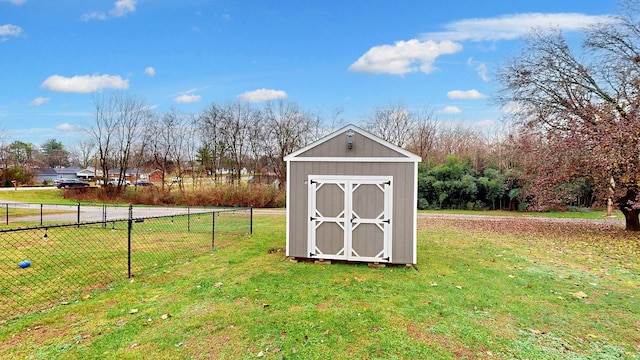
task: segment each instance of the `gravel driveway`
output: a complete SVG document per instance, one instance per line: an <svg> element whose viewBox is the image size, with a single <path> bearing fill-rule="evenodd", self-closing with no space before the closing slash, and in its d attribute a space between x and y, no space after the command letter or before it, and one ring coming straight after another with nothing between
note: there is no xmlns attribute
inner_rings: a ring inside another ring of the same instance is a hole
<svg viewBox="0 0 640 360"><path fill-rule="evenodd" d="M0 204L4 207L19 209L27 209L49 211L59 212L55 214L50 214L44 213L42 217L42 222L65 223L74 223L78 221L78 205L69 205L29 204L0 200ZM128 219L128 205L111 205L101 206L80 205L80 222L85 222L102 221L106 219L107 221L116 220ZM232 208L172 207L160 207L134 206L132 209L133 218L152 217L202 213L208 213L217 210L231 209ZM40 222L40 215L21 216L19 217L10 215L9 221ZM5 212L0 209L0 214Z"/></svg>

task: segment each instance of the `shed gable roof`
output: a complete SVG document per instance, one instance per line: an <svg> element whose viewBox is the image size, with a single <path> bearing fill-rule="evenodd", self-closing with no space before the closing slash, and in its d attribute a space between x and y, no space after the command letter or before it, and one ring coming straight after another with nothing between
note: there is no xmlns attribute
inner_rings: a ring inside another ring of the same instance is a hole
<svg viewBox="0 0 640 360"><path fill-rule="evenodd" d="M338 161L361 162L421 162L420 157L408 151L390 143L354 125L350 124L294 152L284 157L284 161ZM351 149L347 148L347 132L353 132L354 136L352 137L353 145Z"/></svg>

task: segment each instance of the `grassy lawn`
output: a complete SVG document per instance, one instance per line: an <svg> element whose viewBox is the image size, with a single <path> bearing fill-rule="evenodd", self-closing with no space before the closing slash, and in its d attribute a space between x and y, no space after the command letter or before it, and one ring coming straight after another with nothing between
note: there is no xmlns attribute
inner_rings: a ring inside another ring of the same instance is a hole
<svg viewBox="0 0 640 360"><path fill-rule="evenodd" d="M61 196L64 190L54 189L49 189L45 190L31 190L9 191L0 191L0 204L4 201L11 201L28 203L45 204L77 204L77 201L70 199L65 199Z"/></svg>
<svg viewBox="0 0 640 360"><path fill-rule="evenodd" d="M188 262L147 272L131 281L123 280L84 295L79 300L0 325L0 352L4 358L213 359L263 358L332 359L458 359L462 358L583 359L640 358L640 283L640 237L612 227L536 222L510 218L505 220L419 219L418 268L397 267L370 268L364 264L318 265L306 262L292 263L285 258L285 223L283 215L256 215L253 237L230 237L216 242L216 249Z"/></svg>

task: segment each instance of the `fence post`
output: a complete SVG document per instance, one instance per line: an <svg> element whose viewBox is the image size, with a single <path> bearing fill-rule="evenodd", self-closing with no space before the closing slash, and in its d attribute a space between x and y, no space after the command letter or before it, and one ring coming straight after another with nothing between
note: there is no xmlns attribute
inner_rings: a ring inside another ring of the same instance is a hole
<svg viewBox="0 0 640 360"><path fill-rule="evenodd" d="M187 214L188 226L188 232L190 232L190 207L187 208L188 212Z"/></svg>
<svg viewBox="0 0 640 360"><path fill-rule="evenodd" d="M107 215L106 212L107 212L106 208L106 204L103 204L102 209L102 217L103 223L102 227L105 228L106 228Z"/></svg>
<svg viewBox="0 0 640 360"><path fill-rule="evenodd" d="M127 250L128 255L127 256L128 278L132 278L131 265L131 244L132 222L132 204L129 204L128 228Z"/></svg>
<svg viewBox="0 0 640 360"><path fill-rule="evenodd" d="M77 205L77 223L79 226L80 222L80 202L78 202Z"/></svg>
<svg viewBox="0 0 640 360"><path fill-rule="evenodd" d="M40 224L42 227L43 223L43 204L40 204Z"/></svg>
<svg viewBox="0 0 640 360"><path fill-rule="evenodd" d="M215 215L216 215L215 211L213 212L212 213L212 239L211 237L212 243L211 241L212 249L216 248L215 247L214 245L215 233Z"/></svg>
<svg viewBox="0 0 640 360"><path fill-rule="evenodd" d="M250 235L252 235L253 231L253 209L254 208L250 207Z"/></svg>
<svg viewBox="0 0 640 360"><path fill-rule="evenodd" d="M9 205L7 202L5 205L6 221L6 225L9 225Z"/></svg>

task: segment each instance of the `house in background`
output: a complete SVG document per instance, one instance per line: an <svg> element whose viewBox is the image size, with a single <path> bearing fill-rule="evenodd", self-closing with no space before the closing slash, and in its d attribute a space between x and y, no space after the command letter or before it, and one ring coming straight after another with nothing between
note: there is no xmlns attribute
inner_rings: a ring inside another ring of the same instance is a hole
<svg viewBox="0 0 640 360"><path fill-rule="evenodd" d="M162 171L158 169L155 169L148 172L147 172L143 175L144 177L141 176L141 179L146 180L153 182L162 182Z"/></svg>
<svg viewBox="0 0 640 360"><path fill-rule="evenodd" d="M271 173L267 174L257 174L252 176L248 179L248 183L251 184L268 184L272 185L277 188L280 188L280 182L278 178L275 174Z"/></svg>
<svg viewBox="0 0 640 360"><path fill-rule="evenodd" d="M43 169L38 169L34 177L36 182L41 184L43 183L47 183L51 184L52 183L57 179L58 179L58 174L55 170L54 168L41 168Z"/></svg>
<svg viewBox="0 0 640 360"><path fill-rule="evenodd" d="M87 181L94 181L98 178L102 177L102 171L93 167L88 167L85 169L81 170L77 172L77 176L80 180Z"/></svg>
<svg viewBox="0 0 640 360"><path fill-rule="evenodd" d="M54 169L58 175L58 179L78 179L78 173L82 170L78 167L67 167L65 168L54 168Z"/></svg>
<svg viewBox="0 0 640 360"><path fill-rule="evenodd" d="M139 180L147 180L153 182L162 182L162 175L160 170L156 169L150 170L137 169L128 169L126 170L124 178L129 181L132 182ZM119 178L120 174L120 169L109 169L109 178Z"/></svg>
<svg viewBox="0 0 640 360"><path fill-rule="evenodd" d="M39 183L53 183L57 180L64 179L76 179L89 182L92 181L97 181L103 177L103 171L90 166L85 169L82 169L78 167L56 168L45 168L37 169L35 176L35 181ZM131 182L138 180L148 180L154 182L162 182L162 175L160 170L156 169L152 170L132 169L127 169L125 175L125 179ZM110 169L108 174L109 178L119 178L119 169Z"/></svg>
<svg viewBox="0 0 640 360"><path fill-rule="evenodd" d="M78 179L78 173L82 170L78 167L69 167L65 168L45 168L37 169L35 176L35 181L39 183L49 182L52 183L60 179L71 180Z"/></svg>

